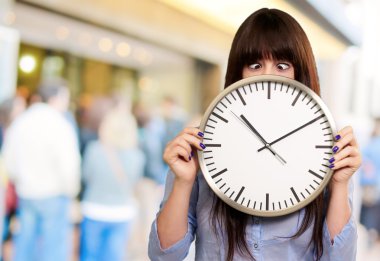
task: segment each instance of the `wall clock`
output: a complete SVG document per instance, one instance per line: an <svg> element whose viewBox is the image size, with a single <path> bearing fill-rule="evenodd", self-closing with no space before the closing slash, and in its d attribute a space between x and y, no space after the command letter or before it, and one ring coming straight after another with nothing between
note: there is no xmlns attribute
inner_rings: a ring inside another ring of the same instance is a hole
<svg viewBox="0 0 380 261"><path fill-rule="evenodd" d="M203 142L207 149L198 152L198 157L201 169L208 184L215 193L226 203L238 210L256 216L279 216L291 213L305 206L318 196L328 183L333 171L329 168L336 129L330 112L319 96L306 86L297 81L280 76L262 75L243 79L233 84L220 93L209 106L203 118L200 129L204 132Z"/></svg>

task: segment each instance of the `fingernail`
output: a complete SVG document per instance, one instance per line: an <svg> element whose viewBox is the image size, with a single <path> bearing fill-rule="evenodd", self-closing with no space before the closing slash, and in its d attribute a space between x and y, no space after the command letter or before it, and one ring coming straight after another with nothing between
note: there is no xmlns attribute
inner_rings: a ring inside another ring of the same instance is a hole
<svg viewBox="0 0 380 261"><path fill-rule="evenodd" d="M191 151L191 157L194 157L194 153L195 152Z"/></svg>
<svg viewBox="0 0 380 261"><path fill-rule="evenodd" d="M335 154L339 149L339 147L338 146L334 146L332 150Z"/></svg>
<svg viewBox="0 0 380 261"><path fill-rule="evenodd" d="M330 160L329 158L329 163L333 163L335 160L335 158L333 156Z"/></svg>
<svg viewBox="0 0 380 261"><path fill-rule="evenodd" d="M188 159L191 160L191 156L189 156Z"/></svg>
<svg viewBox="0 0 380 261"><path fill-rule="evenodd" d="M200 143L201 148L204 149L207 147L202 143Z"/></svg>
<svg viewBox="0 0 380 261"><path fill-rule="evenodd" d="M341 138L341 136L339 134L335 136L335 138L336 140L340 140Z"/></svg>
<svg viewBox="0 0 380 261"><path fill-rule="evenodd" d="M331 169L335 167L335 165L334 164L330 164L329 167Z"/></svg>
<svg viewBox="0 0 380 261"><path fill-rule="evenodd" d="M200 132L198 132L198 136L200 137L204 137L204 133Z"/></svg>

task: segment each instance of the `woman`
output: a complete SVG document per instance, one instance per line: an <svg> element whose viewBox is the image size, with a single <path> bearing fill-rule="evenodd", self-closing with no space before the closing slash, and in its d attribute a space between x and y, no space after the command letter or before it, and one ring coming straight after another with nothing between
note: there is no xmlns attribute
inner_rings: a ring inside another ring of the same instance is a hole
<svg viewBox="0 0 380 261"><path fill-rule="evenodd" d="M142 175L145 162L145 158L138 146L136 121L124 106L119 106L108 111L100 124L99 131L99 140L91 142L85 150L83 162L83 179L84 189L82 205L83 220L81 226L81 241L80 260L85 261L106 260L125 261L126 248L131 222L138 212L134 202L134 188L137 182Z"/></svg>
<svg viewBox="0 0 380 261"><path fill-rule="evenodd" d="M196 248L196 260L355 260L356 244L356 228L353 220L350 200L352 189L349 185L350 178L359 167L361 160L356 141L351 127L345 127L337 133L330 166L335 172L328 188L315 200L305 208L286 216L274 218L261 218L248 215L235 210L224 203L213 194L201 174L197 174L200 166L193 154L194 149L202 150L205 146L201 143L203 134L197 128L186 128L173 140L168 144L164 153L164 158L171 170L168 176L165 195L161 209L152 227L150 238L149 255L154 260L179 260L184 258L195 235L197 239ZM266 8L257 11L247 18L238 30L233 41L228 62L225 87L243 78L265 74L278 75L294 79L308 86L316 93L320 93L316 67L311 47L306 35L298 23L289 15L279 10Z"/></svg>

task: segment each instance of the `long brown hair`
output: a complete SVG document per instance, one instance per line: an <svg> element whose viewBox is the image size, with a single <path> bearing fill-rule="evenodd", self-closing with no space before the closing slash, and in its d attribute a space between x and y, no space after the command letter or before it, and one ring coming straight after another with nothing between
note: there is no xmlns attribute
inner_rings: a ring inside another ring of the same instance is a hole
<svg viewBox="0 0 380 261"><path fill-rule="evenodd" d="M309 87L320 96L320 90L316 65L311 46L305 33L296 20L288 14L280 10L263 8L250 15L243 23L238 30L233 40L229 56L225 81L225 89L231 84L241 79L244 66L250 65L262 59L268 58L276 60L285 60L291 62L294 67L295 75L295 79ZM248 248L245 236L245 232L248 221L251 216L238 211L226 204L214 195L214 201L211 220L213 228L216 232L217 227L225 227L228 239L227 260L232 261L236 251L248 258L254 259ZM313 224L313 232L310 244L314 243L315 247L315 255L319 261L323 253L323 244L322 240L323 222L325 215L326 204L323 192L316 199L305 208L305 215L299 229L291 238L296 238L303 234Z"/></svg>

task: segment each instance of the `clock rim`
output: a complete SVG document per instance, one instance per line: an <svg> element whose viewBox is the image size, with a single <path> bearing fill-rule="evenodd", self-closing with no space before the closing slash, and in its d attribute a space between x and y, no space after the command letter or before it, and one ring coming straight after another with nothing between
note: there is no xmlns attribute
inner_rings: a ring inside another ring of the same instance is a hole
<svg viewBox="0 0 380 261"><path fill-rule="evenodd" d="M272 82L288 84L302 90L312 97L318 104L323 111L331 127L333 137L337 134L335 122L330 111L319 95L318 95L308 87L300 82L286 77L275 75L260 75L258 76L253 76L242 79L230 85L216 96L208 107L204 114L199 128L204 133L207 121L211 113L215 107L226 95L243 86L254 83L261 82ZM257 210L245 207L238 203L237 203L223 193L218 188L210 175L204 160L204 155L203 151L198 151L198 161L203 175L208 185L221 200L230 206L237 210L254 216L267 217L276 217L291 214L303 208L309 204L324 191L325 188L329 183L334 171L332 169L328 169L322 182L314 193L300 203L292 207L284 209L268 211L264 210Z"/></svg>

